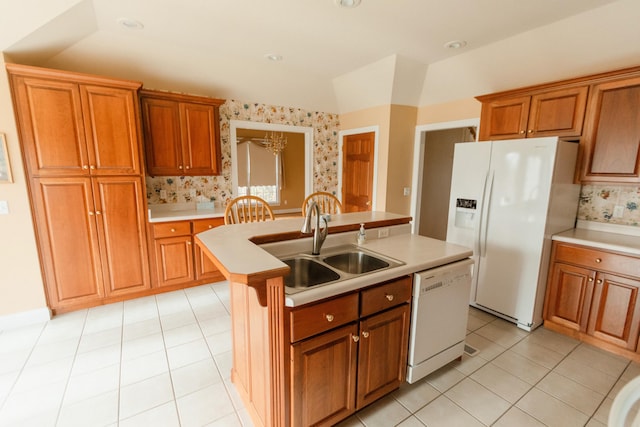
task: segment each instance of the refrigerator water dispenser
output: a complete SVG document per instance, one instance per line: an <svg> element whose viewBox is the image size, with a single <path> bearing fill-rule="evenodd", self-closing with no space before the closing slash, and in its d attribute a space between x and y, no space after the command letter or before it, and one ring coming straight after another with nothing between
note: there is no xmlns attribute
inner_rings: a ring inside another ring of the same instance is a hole
<svg viewBox="0 0 640 427"><path fill-rule="evenodd" d="M456 227L468 229L473 229L475 225L475 216L477 212L477 200L471 199L460 199L459 197L456 201L455 224Z"/></svg>

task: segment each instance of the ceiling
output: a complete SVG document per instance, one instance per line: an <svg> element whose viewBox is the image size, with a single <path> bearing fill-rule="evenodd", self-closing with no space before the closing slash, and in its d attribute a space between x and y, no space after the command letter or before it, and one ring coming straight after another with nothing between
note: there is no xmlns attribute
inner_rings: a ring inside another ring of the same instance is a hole
<svg viewBox="0 0 640 427"><path fill-rule="evenodd" d="M295 91L331 91L331 80L394 55L426 66L567 18L615 2L611 0L365 0L354 9L338 7L332 0L22 0L0 0L3 12L0 23L0 47L9 59L16 62L144 80L145 85L250 101L260 101L269 95L257 96L258 90L274 90L273 102L280 101L274 92L286 86ZM122 18L139 21L145 28L129 30L117 22ZM451 40L464 40L468 44L462 49L448 49L443 46ZM266 59L267 54L280 54L283 60L275 62ZM317 105L330 105L328 93L327 100L320 100Z"/></svg>

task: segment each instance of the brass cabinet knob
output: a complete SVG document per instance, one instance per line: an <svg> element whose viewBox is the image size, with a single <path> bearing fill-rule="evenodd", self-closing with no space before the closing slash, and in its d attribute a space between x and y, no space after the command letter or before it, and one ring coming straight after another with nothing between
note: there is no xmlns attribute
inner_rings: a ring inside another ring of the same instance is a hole
<svg viewBox="0 0 640 427"><path fill-rule="evenodd" d="M529 134L533 134L531 133L535 132L531 129L529 129L527 133Z"/></svg>
<svg viewBox="0 0 640 427"><path fill-rule="evenodd" d="M212 229L213 227L213 225L208 225L208 229Z"/></svg>
<svg viewBox="0 0 640 427"><path fill-rule="evenodd" d="M394 295L392 294L386 294L385 296L388 301L390 302L394 300Z"/></svg>
<svg viewBox="0 0 640 427"><path fill-rule="evenodd" d="M82 169L87 170L88 169L88 165L84 165L83 164Z"/></svg>
<svg viewBox="0 0 640 427"><path fill-rule="evenodd" d="M360 338L358 337L360 336L354 335L351 336L354 342L358 342Z"/></svg>
<svg viewBox="0 0 640 427"><path fill-rule="evenodd" d="M369 332L365 331L364 332L363 330L362 335L364 338L368 338L369 336Z"/></svg>
<svg viewBox="0 0 640 427"><path fill-rule="evenodd" d="M88 213L89 216L93 216L94 214L94 212L90 211Z"/></svg>
<svg viewBox="0 0 640 427"><path fill-rule="evenodd" d="M90 168L92 170L96 169L95 168L95 165L90 165L89 169Z"/></svg>
<svg viewBox="0 0 640 427"><path fill-rule="evenodd" d="M171 232L175 232L176 231L175 228L171 228L170 230Z"/></svg>
<svg viewBox="0 0 640 427"><path fill-rule="evenodd" d="M588 280L589 282L593 282L594 279L591 277L589 277Z"/></svg>
<svg viewBox="0 0 640 427"><path fill-rule="evenodd" d="M191 241L187 241L186 243L187 245L191 245Z"/></svg>
<svg viewBox="0 0 640 427"><path fill-rule="evenodd" d="M523 130L522 130L518 133L523 134L526 132Z"/></svg>
<svg viewBox="0 0 640 427"><path fill-rule="evenodd" d="M179 164L178 169L183 169L183 167L184 166L180 165Z"/></svg>
<svg viewBox="0 0 640 427"><path fill-rule="evenodd" d="M332 314L329 314L325 315L325 317L328 322L332 322L334 320L334 316Z"/></svg>
<svg viewBox="0 0 640 427"><path fill-rule="evenodd" d="M603 283L602 279L599 279L595 282L598 284L602 284Z"/></svg>
<svg viewBox="0 0 640 427"><path fill-rule="evenodd" d="M595 261L596 263L600 263L603 261L599 258L596 258Z"/></svg>
<svg viewBox="0 0 640 427"><path fill-rule="evenodd" d="M100 211L96 211L96 213L95 211L96 215L100 215L103 213Z"/></svg>
<svg viewBox="0 0 640 427"><path fill-rule="evenodd" d="M190 166L186 166L185 169L188 169L186 170L190 169Z"/></svg>

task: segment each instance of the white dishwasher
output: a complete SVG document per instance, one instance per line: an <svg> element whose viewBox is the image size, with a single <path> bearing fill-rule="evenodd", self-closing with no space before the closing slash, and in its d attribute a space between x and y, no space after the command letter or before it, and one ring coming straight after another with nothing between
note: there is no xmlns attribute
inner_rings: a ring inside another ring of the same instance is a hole
<svg viewBox="0 0 640 427"><path fill-rule="evenodd" d="M414 383L463 354L465 342L473 260L469 258L463 260L414 274L414 280L407 376L407 383Z"/></svg>

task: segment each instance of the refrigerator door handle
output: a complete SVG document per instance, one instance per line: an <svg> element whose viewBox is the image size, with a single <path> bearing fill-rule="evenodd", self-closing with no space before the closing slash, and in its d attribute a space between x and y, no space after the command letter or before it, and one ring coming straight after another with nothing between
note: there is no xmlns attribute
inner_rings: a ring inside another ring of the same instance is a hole
<svg viewBox="0 0 640 427"><path fill-rule="evenodd" d="M486 202L482 208L482 213L480 231L479 235L480 239L480 252L479 250L480 257L486 256L487 236L487 231L490 212L489 208L491 204L491 199L492 195L495 171L490 171L490 178L485 183L485 193L483 196L483 203L486 199Z"/></svg>

